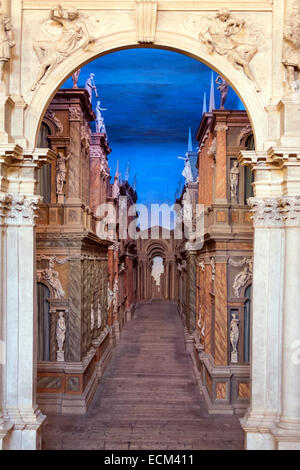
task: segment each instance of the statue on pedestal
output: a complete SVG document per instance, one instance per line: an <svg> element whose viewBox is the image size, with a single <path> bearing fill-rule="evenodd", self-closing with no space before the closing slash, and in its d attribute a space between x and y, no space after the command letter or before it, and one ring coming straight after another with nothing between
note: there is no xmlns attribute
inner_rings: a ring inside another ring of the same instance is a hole
<svg viewBox="0 0 300 470"><path fill-rule="evenodd" d="M220 109L222 110L226 108L224 108L226 99L228 94L229 89L229 85L219 74L214 82L219 85L217 88L220 92L221 96L221 100Z"/></svg>
<svg viewBox="0 0 300 470"><path fill-rule="evenodd" d="M78 82L79 76L81 72L81 69L79 69L72 74L73 85L73 89L78 89Z"/></svg>
<svg viewBox="0 0 300 470"><path fill-rule="evenodd" d="M64 316L64 312L60 311L62 312L59 312L59 317L57 321L56 334L56 338L58 347L57 356L57 361L60 362L64 362L64 353L63 348L65 340L66 332L66 325Z"/></svg>
<svg viewBox="0 0 300 470"><path fill-rule="evenodd" d="M93 90L95 93L96 98L98 98L98 95L97 88L94 81L95 74L93 73L91 73L89 77L86 81L85 85L85 89L88 91L90 99L90 102L92 102L92 98Z"/></svg>
<svg viewBox="0 0 300 470"><path fill-rule="evenodd" d="M96 112L96 133L106 133L106 130L103 117L102 116L101 111L104 111L108 109L106 108L101 108L101 102L99 101L97 101Z"/></svg>
<svg viewBox="0 0 300 470"><path fill-rule="evenodd" d="M238 354L237 347L239 336L239 320L236 313L233 313L230 325L231 328L230 333L230 340L232 348L231 355L231 362L233 363L237 363L238 361Z"/></svg>
<svg viewBox="0 0 300 470"><path fill-rule="evenodd" d="M239 173L238 162L234 161L233 167L231 168L230 173L230 184L231 198L231 202L235 204L239 203L238 202L238 191L239 177Z"/></svg>
<svg viewBox="0 0 300 470"><path fill-rule="evenodd" d="M191 165L188 157L178 157L178 159L181 159L185 161L184 170L183 168L182 175L185 179L186 184L193 182L193 177L191 167Z"/></svg>

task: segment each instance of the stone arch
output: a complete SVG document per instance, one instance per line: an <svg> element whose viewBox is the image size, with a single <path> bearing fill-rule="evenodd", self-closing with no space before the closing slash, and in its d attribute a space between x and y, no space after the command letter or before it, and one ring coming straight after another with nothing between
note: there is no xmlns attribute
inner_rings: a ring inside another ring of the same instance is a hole
<svg viewBox="0 0 300 470"><path fill-rule="evenodd" d="M253 83L239 70L230 65L225 57L215 54L208 54L197 39L182 34L165 31L159 31L156 35L155 43L146 47L164 49L184 54L205 64L224 77L241 99L247 111L253 130L257 150L263 150L265 140L267 133L267 116L261 96L256 91ZM37 89L33 94L25 115L25 133L29 147L34 147L36 144L39 127L49 103L56 92L65 80L71 76L74 71L91 61L106 54L130 48L145 47L137 42L135 32L122 32L115 34L109 34L99 39L89 52L78 49L61 63L47 77L45 85L39 85ZM32 72L32 81L37 73L37 62L36 67Z"/></svg>

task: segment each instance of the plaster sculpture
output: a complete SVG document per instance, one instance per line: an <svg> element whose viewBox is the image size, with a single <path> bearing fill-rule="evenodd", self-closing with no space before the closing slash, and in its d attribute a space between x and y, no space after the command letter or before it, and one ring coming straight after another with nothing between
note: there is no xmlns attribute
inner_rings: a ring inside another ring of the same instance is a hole
<svg viewBox="0 0 300 470"><path fill-rule="evenodd" d="M49 18L44 25L44 31L51 40L39 41L34 42L33 47L36 53L40 63L39 71L36 79L31 88L33 92L39 84L44 84L47 77L63 60L74 52L78 48L84 49L91 43L95 41L94 37L89 35L85 21L80 18L79 11L74 6L64 10L60 4L50 10Z"/></svg>

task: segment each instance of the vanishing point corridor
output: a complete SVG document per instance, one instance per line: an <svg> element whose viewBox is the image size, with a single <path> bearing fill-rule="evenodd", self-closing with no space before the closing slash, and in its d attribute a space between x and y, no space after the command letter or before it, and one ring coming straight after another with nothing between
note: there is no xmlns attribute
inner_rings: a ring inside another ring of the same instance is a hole
<svg viewBox="0 0 300 470"><path fill-rule="evenodd" d="M126 324L91 405L86 416L49 416L43 427L43 449L75 449L112 450L119 449L141 450L153 449L164 450L223 449L234 450L243 448L243 433L237 416L209 415L195 378L191 358L185 351L183 329L175 302L152 301L138 304L132 321Z"/></svg>

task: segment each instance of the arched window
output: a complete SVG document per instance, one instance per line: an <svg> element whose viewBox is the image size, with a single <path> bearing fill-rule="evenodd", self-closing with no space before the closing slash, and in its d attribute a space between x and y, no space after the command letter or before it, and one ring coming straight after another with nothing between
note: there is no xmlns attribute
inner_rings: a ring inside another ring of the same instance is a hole
<svg viewBox="0 0 300 470"><path fill-rule="evenodd" d="M251 295L252 287L253 286L249 285L246 290L245 293L245 298L247 299L244 305L244 362L250 362L250 332L251 310Z"/></svg>
<svg viewBox="0 0 300 470"><path fill-rule="evenodd" d="M244 203L247 204L247 199L253 196L253 189L252 184L254 180L254 174L248 166L244 166ZM245 142L245 146L247 150L255 150L255 147L254 138L253 134L250 134L247 138Z"/></svg>
<svg viewBox="0 0 300 470"><path fill-rule="evenodd" d="M50 292L48 288L44 284L38 283L37 286L38 313L38 348L37 355L39 361L50 361L50 312L48 299L50 298Z"/></svg>
<svg viewBox="0 0 300 470"><path fill-rule="evenodd" d="M51 164L45 164L39 171L38 175L39 193L43 198L43 203L49 204L51 201ZM37 144L38 148L49 148L49 142L48 138L50 134L50 130L48 126L44 123L42 123L39 131L38 140Z"/></svg>

